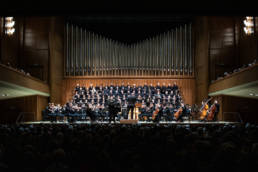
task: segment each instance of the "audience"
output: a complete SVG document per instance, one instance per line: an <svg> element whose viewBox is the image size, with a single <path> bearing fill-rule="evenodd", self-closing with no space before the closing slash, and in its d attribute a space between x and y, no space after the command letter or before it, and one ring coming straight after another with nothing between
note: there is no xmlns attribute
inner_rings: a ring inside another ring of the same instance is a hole
<svg viewBox="0 0 258 172"><path fill-rule="evenodd" d="M28 76L31 76L29 72L25 72L23 69L17 68L12 65L8 62L6 65L2 63L0 63L1 64L7 66L12 69L15 70L16 70L16 71Z"/></svg>
<svg viewBox="0 0 258 172"><path fill-rule="evenodd" d="M243 70L253 66L257 64L257 60L255 59L254 61L246 65L247 64L245 64L238 68L233 70L234 71L229 72L225 71L227 72L224 72L223 76L216 77L218 78L215 80L210 81L212 82L212 83L218 80L223 79L223 78L231 75L232 74L237 73Z"/></svg>
<svg viewBox="0 0 258 172"><path fill-rule="evenodd" d="M65 124L50 124L24 125L0 125L0 171L32 171L44 172L53 171L118 171L186 171L215 171L230 170L234 171L257 170L258 154L258 125L250 124L245 125L241 124L215 125L163 125L159 124L145 125L98 124L87 125Z"/></svg>

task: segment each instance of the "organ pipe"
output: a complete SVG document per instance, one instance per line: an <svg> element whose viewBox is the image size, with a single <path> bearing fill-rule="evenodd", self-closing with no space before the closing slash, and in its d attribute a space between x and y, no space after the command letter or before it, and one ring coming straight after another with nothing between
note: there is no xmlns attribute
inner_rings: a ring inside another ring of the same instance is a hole
<svg viewBox="0 0 258 172"><path fill-rule="evenodd" d="M66 75L70 75L67 73L69 72L68 68L69 64L69 59L68 61L69 57L69 45L68 47L69 39L68 41L69 37L69 33L68 35L69 31L69 27L67 22L66 27L66 56L65 61L66 67L65 65L66 71Z"/></svg>
<svg viewBox="0 0 258 172"><path fill-rule="evenodd" d="M182 73L183 63L183 45L182 47L183 43L183 37L182 30L182 26L180 26L180 40L179 38L180 44L178 45L180 45L179 49L180 47L180 73Z"/></svg>
<svg viewBox="0 0 258 172"><path fill-rule="evenodd" d="M74 74L74 35L73 37L74 33L74 29L72 24L71 29L71 60L70 58L71 62L71 72L73 76Z"/></svg>
<svg viewBox="0 0 258 172"><path fill-rule="evenodd" d="M189 31L190 35L189 33L189 40L190 38L189 45L190 43L189 47L189 51L190 63L189 62L190 70L190 74L192 74L193 63L192 60L192 30L191 25L190 23Z"/></svg>
<svg viewBox="0 0 258 172"><path fill-rule="evenodd" d="M121 43L91 32L81 27L75 26L77 25L67 23L65 27L66 34L65 43L65 55L66 55L64 63L65 69L65 75L70 76L93 76L91 75L100 76L115 75L119 76L128 75L136 76L147 75L156 75L154 76L179 74L188 75L192 75L193 69L192 42L191 24L187 24L175 28L167 32L151 38L129 45Z"/></svg>
<svg viewBox="0 0 258 172"><path fill-rule="evenodd" d="M184 66L184 72L186 73L189 71L187 69L188 63L187 48L187 25L185 25L184 34L184 57L185 61Z"/></svg>
<svg viewBox="0 0 258 172"><path fill-rule="evenodd" d="M77 71L78 73L78 55L77 51L78 47L77 48L78 44L78 41L77 43L78 37L78 26L76 26L74 32L75 30L74 35L74 40L75 44L74 45L75 47L74 56L75 57L74 61L75 59L74 64L74 75L78 75Z"/></svg>

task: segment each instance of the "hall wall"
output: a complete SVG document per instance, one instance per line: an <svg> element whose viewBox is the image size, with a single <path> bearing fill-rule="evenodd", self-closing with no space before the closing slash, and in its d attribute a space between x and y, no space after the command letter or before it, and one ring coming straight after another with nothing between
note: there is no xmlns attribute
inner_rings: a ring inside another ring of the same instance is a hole
<svg viewBox="0 0 258 172"><path fill-rule="evenodd" d="M14 98L2 100L0 100L1 111L0 116L0 123L15 123L18 117L22 112L23 114L23 120L24 122L29 121L38 121L42 120L42 110L45 109L48 104L48 97L36 95L34 96L29 96Z"/></svg>
<svg viewBox="0 0 258 172"><path fill-rule="evenodd" d="M215 97L215 99L217 99L220 105L220 111L218 115L218 119L220 120L227 121L239 121L239 114L243 122L258 122L258 118L257 114L258 108L257 103L258 105L258 101L257 99L253 99L240 97L223 95L220 95Z"/></svg>

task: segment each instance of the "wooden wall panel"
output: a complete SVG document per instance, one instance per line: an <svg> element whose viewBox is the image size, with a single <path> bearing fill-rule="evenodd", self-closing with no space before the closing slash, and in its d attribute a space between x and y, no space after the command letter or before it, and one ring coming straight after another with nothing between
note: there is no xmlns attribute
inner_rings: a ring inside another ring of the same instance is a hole
<svg viewBox="0 0 258 172"><path fill-rule="evenodd" d="M44 110L48 105L48 97L42 96L37 96L37 110L36 119L34 120L38 121L42 120L42 110Z"/></svg>
<svg viewBox="0 0 258 172"><path fill-rule="evenodd" d="M65 79L63 80L62 97L62 104L66 103L68 101L72 98L73 92L76 85L78 83L82 86L89 87L91 83L93 86L100 85L104 85L102 86L114 84L115 85L122 85L123 82L126 86L128 82L130 86L131 85L135 84L138 85L144 85L144 83L155 85L159 82L161 86L164 82L167 86L170 82L171 86L175 81L179 87L181 91L182 96L185 103L191 104L191 105L195 103L195 80L194 78L190 79L143 79L111 79L113 78L107 79L73 79L69 78L71 79Z"/></svg>
<svg viewBox="0 0 258 172"><path fill-rule="evenodd" d="M1 52L0 61L5 64L10 63L12 67L17 67L23 69L28 72L32 75L45 81L48 81L48 71L49 49L49 30L50 26L49 22L51 17L31 17L25 16L27 17L16 16L18 17L14 17L15 25L15 31L14 35L10 36L4 35L1 38L1 48L0 46ZM42 72L37 72L42 69Z"/></svg>
<svg viewBox="0 0 258 172"><path fill-rule="evenodd" d="M234 115L236 114L226 113L227 112L236 112L240 113L243 122L258 122L258 118L257 114L258 110L258 100L256 99L252 99L239 97L222 95L220 96L216 96L220 98L218 99L221 99L221 114L219 119L221 120L232 121L239 121L238 116Z"/></svg>
<svg viewBox="0 0 258 172"><path fill-rule="evenodd" d="M237 68L242 66L243 64L247 64L251 62L255 59L258 59L258 39L257 28L255 29L255 33L251 35L246 35L243 29L244 27L243 21L245 17L230 17L214 16L208 18L209 24L209 63L210 81L215 79L219 76L223 76L224 72L230 72ZM258 19L256 16L256 22Z"/></svg>
<svg viewBox="0 0 258 172"><path fill-rule="evenodd" d="M20 113L26 113L24 116L23 121L37 121L42 120L42 115L41 111L46 108L46 107L48 103L48 97L40 96L36 95L34 96L30 96L15 98L3 100L0 100L1 111L0 118L0 123L15 123L17 118L18 117Z"/></svg>
<svg viewBox="0 0 258 172"><path fill-rule="evenodd" d="M235 37L236 33L235 26L236 18L232 17L209 17L209 64L210 70L209 81L214 80L219 76L223 75L225 71L230 71L234 69L237 65L238 59L238 57L236 53L236 41Z"/></svg>
<svg viewBox="0 0 258 172"><path fill-rule="evenodd" d="M25 97L16 98L12 99L2 100L0 102L1 109L0 120L1 123L14 123L21 112L30 112L30 114L25 116L24 119L26 121L31 121L35 120L36 116L37 108L37 96L29 96Z"/></svg>
<svg viewBox="0 0 258 172"><path fill-rule="evenodd" d="M49 39L50 55L49 67L50 69L49 81L51 96L50 98L52 102L59 103L61 103L61 97L63 93L61 92L62 88L62 82L64 74L63 75L64 65L63 61L64 57L64 20L61 18L56 17L52 17L51 20L50 25L51 23Z"/></svg>
<svg viewBox="0 0 258 172"><path fill-rule="evenodd" d="M49 33L50 21L50 17L25 17L24 22L23 48L22 57L22 66L34 76L39 78L45 81L48 81L48 73L49 48ZM40 69L44 71L40 73L37 71L40 70ZM33 66L41 66L38 68Z"/></svg>
<svg viewBox="0 0 258 172"><path fill-rule="evenodd" d="M196 19L194 23L195 39L195 66L196 86L196 97L196 103L200 105L200 104L202 100L207 98L208 94L209 76L209 72L208 57L209 59L208 52L209 43L208 26L208 17L200 17Z"/></svg>

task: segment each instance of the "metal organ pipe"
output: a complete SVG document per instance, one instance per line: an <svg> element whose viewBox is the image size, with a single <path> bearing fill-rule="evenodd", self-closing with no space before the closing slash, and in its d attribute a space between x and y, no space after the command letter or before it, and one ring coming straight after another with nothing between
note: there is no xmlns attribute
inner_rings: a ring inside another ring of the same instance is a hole
<svg viewBox="0 0 258 172"><path fill-rule="evenodd" d="M78 26L76 26L75 31L75 75L78 75L78 41L77 43L78 39Z"/></svg>
<svg viewBox="0 0 258 172"><path fill-rule="evenodd" d="M184 53L185 59L184 68L184 72L187 73L188 72L187 67L188 69L188 60L187 56L188 58L187 51L187 25L185 25L184 34Z"/></svg>
<svg viewBox="0 0 258 172"><path fill-rule="evenodd" d="M180 26L180 40L179 38L180 44L179 43L180 47L180 50L179 48L180 52L180 74L181 74L183 70L182 71L183 65L183 45L182 47L183 43L183 40L182 35L183 37L182 30L182 26Z"/></svg>
<svg viewBox="0 0 258 172"><path fill-rule="evenodd" d="M69 40L68 41L69 37L69 33L68 35L69 31L69 26L67 22L66 27L66 52L65 65L66 65L65 68L66 69L65 74L66 76L70 74L68 74L69 70L69 44L68 46Z"/></svg>
<svg viewBox="0 0 258 172"><path fill-rule="evenodd" d="M117 75L115 76L124 75L140 76L147 75L163 76L176 74L174 75L192 75L193 70L192 41L191 24L186 24L154 37L129 45L117 42L103 37L99 35L95 34L75 25L67 23L65 27L65 49L66 47L65 53L66 55L64 64L65 68L65 75L69 76L84 75L92 76L93 75L98 76Z"/></svg>
<svg viewBox="0 0 258 172"><path fill-rule="evenodd" d="M74 74L74 29L72 24L71 26L71 48L72 46L71 51L71 60L70 58L71 62L71 72L73 76Z"/></svg>
<svg viewBox="0 0 258 172"><path fill-rule="evenodd" d="M190 41L189 42L190 46L189 44L189 51L190 63L189 67L190 65L190 74L192 74L193 63L192 52L192 24L190 24L189 29L189 37Z"/></svg>
<svg viewBox="0 0 258 172"><path fill-rule="evenodd" d="M83 52L83 58L82 56L84 63L84 67L83 65L84 71L84 75L87 75L87 51L86 46L87 48L86 35L86 30L83 30L83 50L84 54Z"/></svg>
<svg viewBox="0 0 258 172"><path fill-rule="evenodd" d="M83 49L82 34L82 28L80 28L80 40L79 53L80 53L79 57L80 65L79 64L80 68L79 75L83 75L84 71L83 70L83 57L82 59L83 55Z"/></svg>

